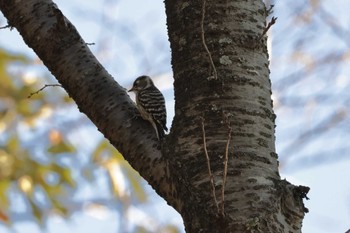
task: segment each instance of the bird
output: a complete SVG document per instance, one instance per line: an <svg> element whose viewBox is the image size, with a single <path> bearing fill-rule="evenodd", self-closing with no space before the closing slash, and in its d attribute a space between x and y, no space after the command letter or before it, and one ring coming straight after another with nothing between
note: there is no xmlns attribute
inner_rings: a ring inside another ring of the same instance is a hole
<svg viewBox="0 0 350 233"><path fill-rule="evenodd" d="M164 97L157 87L154 84L152 80L149 76L144 75L137 77L134 82L132 88L127 92L134 92L136 96L136 105L143 119L149 121L154 129L156 133L158 140L162 139L165 135L164 130L168 131L166 124L166 119L167 117Z"/></svg>

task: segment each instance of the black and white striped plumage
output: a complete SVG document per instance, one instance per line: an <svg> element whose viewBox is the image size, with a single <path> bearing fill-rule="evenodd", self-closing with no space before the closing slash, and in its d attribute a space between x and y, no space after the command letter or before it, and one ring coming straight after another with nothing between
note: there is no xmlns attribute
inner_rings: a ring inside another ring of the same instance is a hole
<svg viewBox="0 0 350 233"><path fill-rule="evenodd" d="M156 132L158 140L164 137L164 130L168 130L166 126L166 113L165 102L164 98L162 94L155 86L153 82L149 76L140 76L134 81L133 86L129 91L135 92L136 96L136 103L140 113L143 119L148 120L152 125Z"/></svg>

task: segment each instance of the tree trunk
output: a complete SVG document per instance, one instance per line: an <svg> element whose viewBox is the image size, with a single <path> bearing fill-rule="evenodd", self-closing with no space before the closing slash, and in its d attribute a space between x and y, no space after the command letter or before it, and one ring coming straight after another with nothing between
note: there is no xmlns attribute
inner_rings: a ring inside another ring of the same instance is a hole
<svg viewBox="0 0 350 233"><path fill-rule="evenodd" d="M171 134L168 141L171 153L189 187L190 199L185 192L180 192L184 205L182 212L187 232L300 232L304 209L300 197L296 197L297 205L288 206L291 210L283 208L286 195L292 195L293 185L286 193L287 182L281 182L278 170L277 154L275 152L274 122L275 118L272 107L268 54L266 46L266 37L262 37L265 27L267 12L263 1L219 1L213 0L179 1L165 0L167 21L172 53L172 62L174 74L175 102L176 115L173 122Z"/></svg>
<svg viewBox="0 0 350 233"><path fill-rule="evenodd" d="M264 32L267 13L264 3L260 0L218 1L210 0L177 1L165 0L168 30L171 44L175 94L175 116L170 133L162 143L158 142L151 126L139 116L135 107L123 88L115 82L94 57L73 26L50 0L36 0L16 1L0 0L0 9L7 18L11 27L16 27L27 44L33 49L78 105L79 109L89 117L103 134L124 156L135 169L145 178L160 195L182 215L187 233L210 232L300 232L304 213L308 210L303 206L302 198L307 196L308 187L294 186L279 177L277 155L275 151L274 125L275 115L272 110L271 87L269 78L268 57Z"/></svg>

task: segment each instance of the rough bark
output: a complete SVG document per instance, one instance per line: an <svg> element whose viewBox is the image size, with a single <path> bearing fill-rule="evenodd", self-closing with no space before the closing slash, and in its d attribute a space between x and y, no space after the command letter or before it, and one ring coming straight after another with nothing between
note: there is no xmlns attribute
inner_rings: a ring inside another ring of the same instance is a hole
<svg viewBox="0 0 350 233"><path fill-rule="evenodd" d="M175 104L176 114L172 125L173 129L168 142L173 157L179 165L178 169L191 188L190 197L184 192L179 192L184 204L182 212L187 232L300 232L301 222L304 215L304 208L299 196L294 195L295 187L280 181L274 135L275 123L275 115L272 110L271 87L269 76L269 63L265 35L262 39L267 13L264 3L259 0L223 1L212 0L180 1L166 0L167 23L172 55L172 62L174 74ZM286 199L297 202L285 205ZM210 161L210 172L207 166ZM225 167L226 161L227 157L227 172ZM292 207L286 210L286 206Z"/></svg>
<svg viewBox="0 0 350 233"><path fill-rule="evenodd" d="M33 49L77 104L81 112L85 113L110 142L118 149L135 169L145 178L160 195L183 216L186 232L300 232L305 210L302 200L308 191L306 187L297 187L279 178L277 156L275 149L274 126L275 115L272 110L271 85L269 80L268 55L266 47L266 37L261 38L267 15L265 6L261 0L216 1L212 0L175 1L165 0L169 36L171 44L175 94L175 116L170 133L162 143L158 142L151 125L141 119L138 115L135 107L123 88L118 85L92 54L73 26L50 0L20 0L16 1L0 0L0 9L7 18L10 26L18 30L29 47Z"/></svg>

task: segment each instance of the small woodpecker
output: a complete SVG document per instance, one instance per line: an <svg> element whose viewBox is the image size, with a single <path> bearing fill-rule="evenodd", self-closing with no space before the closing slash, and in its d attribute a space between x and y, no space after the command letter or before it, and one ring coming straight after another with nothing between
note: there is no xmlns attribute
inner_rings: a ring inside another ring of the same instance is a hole
<svg viewBox="0 0 350 233"><path fill-rule="evenodd" d="M143 119L149 121L152 125L156 132L158 140L162 139L165 135L164 130L167 131L166 122L166 113L165 102L164 97L157 87L154 84L151 78L144 75L139 77L134 81L133 86L128 92L134 92L136 96L136 104L139 111Z"/></svg>

